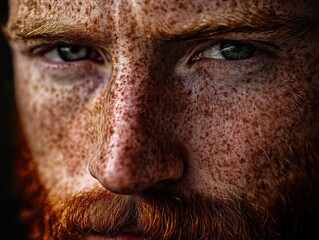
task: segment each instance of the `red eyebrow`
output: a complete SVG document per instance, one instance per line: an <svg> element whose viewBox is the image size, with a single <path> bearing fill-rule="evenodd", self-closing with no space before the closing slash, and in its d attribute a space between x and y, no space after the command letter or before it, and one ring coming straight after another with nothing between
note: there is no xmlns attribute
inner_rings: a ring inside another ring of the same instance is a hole
<svg viewBox="0 0 319 240"><path fill-rule="evenodd" d="M184 39L205 38L214 36L218 34L233 32L256 32L264 32L268 31L273 32L283 32L286 38L298 38L305 37L305 35L318 32L318 21L317 21L309 16L273 16L274 13L264 13L262 10L258 17L249 19L255 19L255 21L244 19L237 19L237 21L232 20L231 23L224 23L214 22L214 20L201 22L195 22L188 26L182 29L161 30L152 37L166 40L175 39ZM8 23L3 30L8 39L12 41L16 40L37 39L35 38L50 39L65 39L66 41L71 40L84 42L93 41L97 43L105 43L105 41L110 41L111 36L107 37L107 33L99 33L95 32L93 36L83 27L74 25L70 26L64 23L54 22L43 19L33 19L31 16L28 20L21 21L17 21L13 23Z"/></svg>

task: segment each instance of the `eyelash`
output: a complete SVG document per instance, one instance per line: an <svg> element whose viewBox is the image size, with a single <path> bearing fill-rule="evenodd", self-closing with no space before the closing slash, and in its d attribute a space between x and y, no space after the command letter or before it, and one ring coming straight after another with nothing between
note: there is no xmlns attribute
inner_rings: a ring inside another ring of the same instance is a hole
<svg viewBox="0 0 319 240"><path fill-rule="evenodd" d="M50 68L59 67L67 68L68 67L77 67L77 65L83 65L89 63L94 64L98 64L103 65L107 59L109 62L109 56L101 49L83 45L74 43L63 43L65 42L59 43L60 42L54 43L37 43L31 42L27 44L26 49L21 51L33 58L36 58L46 65L50 65ZM85 59L73 61L53 61L44 55L46 55L55 50L61 47L72 47L76 46L90 49L96 58L89 59Z"/></svg>
<svg viewBox="0 0 319 240"><path fill-rule="evenodd" d="M103 55L98 50L88 47L77 45L67 45L63 46L59 46L47 51L42 56L56 63L60 62L61 63L69 63L73 62L86 61L88 60L103 64L104 60ZM76 59L72 59L72 55L73 53L75 56L78 55L78 59ZM66 60L68 54L71 54L70 56L70 60Z"/></svg>
<svg viewBox="0 0 319 240"><path fill-rule="evenodd" d="M276 57L278 49L277 47L269 43L261 42L250 41L234 40L217 40L219 41L215 41L208 43L210 44L201 44L198 48L194 50L192 55L191 56L188 61L191 64L197 61L205 61L210 60L212 59L216 61L231 62L231 63L241 61L245 61L250 58L256 57L257 56L272 57ZM254 53L249 58L245 59L238 60L220 59L215 59L211 58L203 57L203 53L208 50L212 49L215 45L226 43L224 42L235 44L247 45L253 47L254 49Z"/></svg>

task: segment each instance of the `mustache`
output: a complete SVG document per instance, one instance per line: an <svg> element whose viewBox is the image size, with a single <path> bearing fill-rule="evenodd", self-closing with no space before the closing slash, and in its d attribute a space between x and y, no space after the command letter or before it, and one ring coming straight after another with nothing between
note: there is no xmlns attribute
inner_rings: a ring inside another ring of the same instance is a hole
<svg viewBox="0 0 319 240"><path fill-rule="evenodd" d="M271 229L269 219L267 219L267 213L256 209L255 206L237 198L226 200L213 199L197 194L187 197L174 195L167 192L162 193L154 192L150 192L135 196L116 195L101 189L81 194L68 200L58 209L50 211L51 233L56 234L53 239L82 239L86 236L91 234L112 237L125 233L142 235L145 239L171 240L184 239L221 239L225 240L230 239L246 240L253 239L270 239L274 239L275 234Z"/></svg>

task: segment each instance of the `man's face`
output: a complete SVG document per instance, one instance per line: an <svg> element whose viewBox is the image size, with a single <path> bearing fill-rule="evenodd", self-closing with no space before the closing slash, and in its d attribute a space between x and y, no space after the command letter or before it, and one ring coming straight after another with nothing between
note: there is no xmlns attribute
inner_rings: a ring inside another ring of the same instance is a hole
<svg viewBox="0 0 319 240"><path fill-rule="evenodd" d="M315 1L259 1L241 0L211 1L177 0L123 1L97 0L55 1L51 0L25 1L10 0L10 17L7 30L14 54L15 80L18 111L26 142L17 171L18 183L25 196L24 218L31 226L30 236L35 239L108 239L116 236L120 239L169 239L257 239L280 236L282 228L292 233L299 216L308 216L309 206L319 199L314 191L318 180L318 100L318 5Z"/></svg>

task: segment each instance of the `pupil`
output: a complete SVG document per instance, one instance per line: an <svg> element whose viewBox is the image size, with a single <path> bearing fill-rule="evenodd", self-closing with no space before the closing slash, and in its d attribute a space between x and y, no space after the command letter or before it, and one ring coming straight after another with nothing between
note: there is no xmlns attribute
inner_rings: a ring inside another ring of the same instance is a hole
<svg viewBox="0 0 319 240"><path fill-rule="evenodd" d="M241 60L246 59L250 57L254 54L255 50L255 49L252 45L248 44L239 43L227 42L223 42L220 47L223 57L228 60Z"/></svg>
<svg viewBox="0 0 319 240"><path fill-rule="evenodd" d="M70 51L74 54L78 53L80 51L80 47L78 46L72 46L71 48L70 46Z"/></svg>
<svg viewBox="0 0 319 240"><path fill-rule="evenodd" d="M63 61L77 61L86 59L90 56L91 52L91 49L83 47L77 46L68 46L66 47L60 47L58 48L58 52L60 56Z"/></svg>

